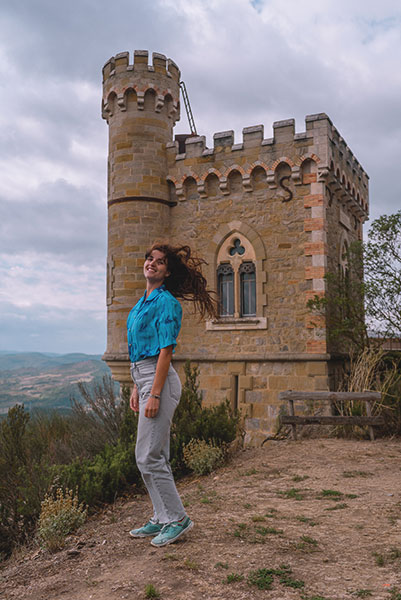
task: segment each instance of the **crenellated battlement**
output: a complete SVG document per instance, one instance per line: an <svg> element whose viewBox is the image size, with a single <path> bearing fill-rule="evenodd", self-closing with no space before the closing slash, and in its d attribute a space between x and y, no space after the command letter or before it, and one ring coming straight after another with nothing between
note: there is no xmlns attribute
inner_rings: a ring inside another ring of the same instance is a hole
<svg viewBox="0 0 401 600"><path fill-rule="evenodd" d="M140 111L144 110L146 106L153 109L156 113L166 112L173 125L180 119L180 91L179 87L180 71L175 63L162 54L152 53L152 65L148 65L148 51L142 50L135 50L133 64L130 64L128 52L122 52L109 59L103 67L103 84L102 117L107 121L117 113L127 111L128 107Z"/></svg>
<svg viewBox="0 0 401 600"><path fill-rule="evenodd" d="M188 180L195 180L200 197L204 198L208 197L207 180L212 175L218 179L218 187L223 196L230 194L230 178L234 172L240 175L244 192L254 192L254 176L256 171L262 172L267 187L272 190L279 188L279 181L284 176L289 178L292 186L299 186L310 180L311 162L318 182L324 183L338 195L342 204L347 206L359 219L366 220L368 211L368 178L364 170L325 113L321 113L305 117L305 131L296 133L294 118L273 122L273 138L264 138L264 125L257 125L244 128L242 132L242 141L236 143L233 130L217 132L213 135L213 148L207 148L205 136L190 136L185 141L185 153L179 153L178 141L167 144L167 151L169 162L169 181L175 185L177 198L180 202L186 199L185 187Z"/></svg>
<svg viewBox="0 0 401 600"><path fill-rule="evenodd" d="M171 78L179 84L180 78L180 71L177 65L173 61L162 54L154 52L152 54L152 65L148 64L148 50L135 50L133 63L129 64L129 51L119 53L107 61L103 67L102 71L103 75L103 82L119 73L134 71L141 73L158 73Z"/></svg>

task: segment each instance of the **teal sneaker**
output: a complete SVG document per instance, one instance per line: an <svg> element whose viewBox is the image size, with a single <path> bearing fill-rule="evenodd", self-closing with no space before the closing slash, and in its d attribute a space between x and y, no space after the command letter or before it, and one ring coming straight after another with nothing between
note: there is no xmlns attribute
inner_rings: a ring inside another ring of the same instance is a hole
<svg viewBox="0 0 401 600"><path fill-rule="evenodd" d="M188 516L181 521L176 521L165 525L157 536L153 540L152 538L151 544L156 547L161 547L173 543L184 534L191 530L193 526L193 523Z"/></svg>
<svg viewBox="0 0 401 600"><path fill-rule="evenodd" d="M145 525L137 529L130 530L130 536L136 538L142 538L157 535L163 529L164 525L159 523L153 523L150 519Z"/></svg>

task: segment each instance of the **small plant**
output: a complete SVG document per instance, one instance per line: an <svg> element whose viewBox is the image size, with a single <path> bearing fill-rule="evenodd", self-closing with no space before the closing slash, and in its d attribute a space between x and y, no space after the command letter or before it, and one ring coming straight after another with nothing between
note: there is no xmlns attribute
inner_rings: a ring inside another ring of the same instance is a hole
<svg viewBox="0 0 401 600"><path fill-rule="evenodd" d="M160 592L152 585L154 584L146 584L145 589L145 597L148 599L156 599L160 598Z"/></svg>
<svg viewBox="0 0 401 600"><path fill-rule="evenodd" d="M227 577L223 582L228 584L241 581L244 580L244 576L242 574L234 573L230 573L232 574L228 574Z"/></svg>
<svg viewBox="0 0 401 600"><path fill-rule="evenodd" d="M258 471L254 468L248 470L241 474L244 476L250 476L258 473Z"/></svg>
<svg viewBox="0 0 401 600"><path fill-rule="evenodd" d="M389 592L391 595L391 600L401 600L401 593L395 588L391 588L389 591Z"/></svg>
<svg viewBox="0 0 401 600"><path fill-rule="evenodd" d="M305 480L309 478L309 476L307 475L302 475L304 476L299 475L295 475L292 479L292 481L296 482L300 482Z"/></svg>
<svg viewBox="0 0 401 600"><path fill-rule="evenodd" d="M383 554L376 552L374 552L373 555L375 559L376 565L380 567L384 567L385 565L385 558Z"/></svg>
<svg viewBox="0 0 401 600"><path fill-rule="evenodd" d="M311 518L300 515L296 517L298 521L305 523L306 523L310 526L312 526L312 527L317 525L317 523Z"/></svg>
<svg viewBox="0 0 401 600"><path fill-rule="evenodd" d="M244 506L245 509L249 509L253 506L249 503L245 503Z"/></svg>
<svg viewBox="0 0 401 600"><path fill-rule="evenodd" d="M219 568L228 569L228 563L224 563L219 561L215 564L215 568Z"/></svg>
<svg viewBox="0 0 401 600"><path fill-rule="evenodd" d="M251 518L253 522L261 522L265 521L265 517L261 515L255 515L251 517Z"/></svg>
<svg viewBox="0 0 401 600"><path fill-rule="evenodd" d="M328 498L332 499L337 500L343 497L343 493L336 490L327 489L323 489L320 494L320 498Z"/></svg>
<svg viewBox="0 0 401 600"><path fill-rule="evenodd" d="M390 550L389 554L389 558L391 561L395 561L400 558L401 558L401 553L400 549L396 547L392 547Z"/></svg>
<svg viewBox="0 0 401 600"><path fill-rule="evenodd" d="M371 591L367 589L359 589L354 591L353 594L354 595L359 598L365 598L369 597L373 595Z"/></svg>
<svg viewBox="0 0 401 600"><path fill-rule="evenodd" d="M296 544L295 548L304 552L309 553L317 551L317 547L318 543L315 539L309 536L305 535L301 536L301 541Z"/></svg>
<svg viewBox="0 0 401 600"><path fill-rule="evenodd" d="M299 492L303 491L297 488L290 488L289 490L279 491L278 493L284 497L290 499L294 499L298 501L304 500L304 496Z"/></svg>
<svg viewBox="0 0 401 600"><path fill-rule="evenodd" d="M171 561L178 561L179 559L177 556L177 555L170 553L166 553L162 558L162 560Z"/></svg>
<svg viewBox="0 0 401 600"><path fill-rule="evenodd" d="M357 470L353 470L351 471L344 471L343 473L343 477L348 478L362 477L365 478L373 476L373 473L365 471Z"/></svg>
<svg viewBox="0 0 401 600"><path fill-rule="evenodd" d="M78 494L68 489L64 492L60 487L55 491L55 497L47 494L41 505L41 511L38 524L38 537L42 546L52 552L59 550L64 546L66 537L81 526L85 522L87 515L87 510L78 500Z"/></svg>
<svg viewBox="0 0 401 600"><path fill-rule="evenodd" d="M269 569L262 568L257 570L251 571L248 577L248 583L255 586L259 589L267 590L271 589L273 581L273 577Z"/></svg>
<svg viewBox="0 0 401 600"><path fill-rule="evenodd" d="M198 475L207 475L223 463L224 457L224 452L222 448L204 440L194 439L184 446L183 453L184 463L194 472Z"/></svg>
<svg viewBox="0 0 401 600"><path fill-rule="evenodd" d="M263 536L268 534L275 535L279 535L283 533L283 530L279 529L276 529L272 527L256 527L255 530L258 534L263 535Z"/></svg>
<svg viewBox="0 0 401 600"><path fill-rule="evenodd" d="M184 561L183 566L188 569L191 570L197 570L199 569L199 565L194 561L188 558L187 557Z"/></svg>

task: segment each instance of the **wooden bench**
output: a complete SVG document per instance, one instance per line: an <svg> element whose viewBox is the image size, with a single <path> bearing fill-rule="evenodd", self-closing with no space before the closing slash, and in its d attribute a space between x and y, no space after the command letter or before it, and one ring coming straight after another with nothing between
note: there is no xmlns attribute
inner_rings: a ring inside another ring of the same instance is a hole
<svg viewBox="0 0 401 600"><path fill-rule="evenodd" d="M372 405L381 400L381 393L377 392L331 392L327 391L311 392L287 391L279 393L279 400L288 402L289 415L280 415L280 425L291 425L293 440L297 439L296 425L316 424L325 425L353 425L368 426L370 438L373 442L374 438L373 426L384 425L384 418L381 416L372 416ZM300 402L304 403L307 401L316 401L322 403L329 403L332 413L335 405L341 402L347 402L351 401L364 402L366 407L366 416L324 415L319 415L295 416L294 402Z"/></svg>

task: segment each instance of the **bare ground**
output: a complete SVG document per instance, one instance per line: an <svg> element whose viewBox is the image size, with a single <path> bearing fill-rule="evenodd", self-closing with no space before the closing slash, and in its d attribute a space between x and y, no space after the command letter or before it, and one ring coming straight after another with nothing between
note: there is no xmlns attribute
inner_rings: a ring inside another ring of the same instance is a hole
<svg viewBox="0 0 401 600"><path fill-rule="evenodd" d="M145 585L152 583L159 592L162 600L201 600L289 599L326 600L369 598L376 600L401 600L401 444L399 440L382 440L371 442L334 439L269 442L262 448L240 451L229 464L210 476L181 481L178 486L195 527L185 539L161 549L152 548L148 539L136 540L129 538L128 531L146 521L151 509L146 496L116 502L113 507L90 519L77 535L69 539L65 549L54 555L32 548L21 551L0 569L0 599L39 600L90 600L145 599ZM287 579L275 573L270 590L259 589L248 582L249 575L258 569L277 569L283 564L288 564ZM243 580L227 582L227 577L234 574Z"/></svg>

